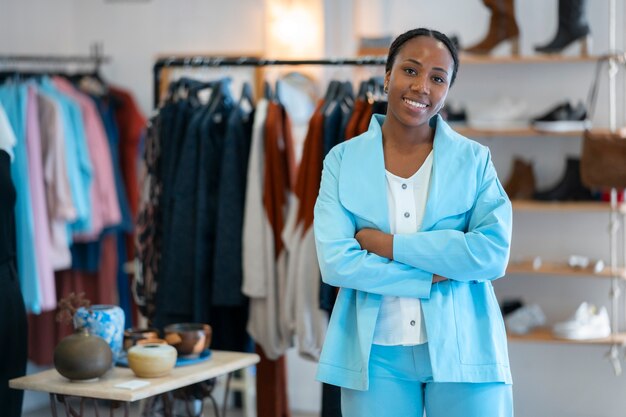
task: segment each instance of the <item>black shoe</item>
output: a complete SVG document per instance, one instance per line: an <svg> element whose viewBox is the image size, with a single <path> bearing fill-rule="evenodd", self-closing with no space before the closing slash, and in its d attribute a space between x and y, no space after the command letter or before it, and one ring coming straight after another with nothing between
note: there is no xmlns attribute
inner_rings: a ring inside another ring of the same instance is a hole
<svg viewBox="0 0 626 417"><path fill-rule="evenodd" d="M581 43L581 55L585 56L589 54L591 46L591 41L590 30L585 15L585 0L559 0L558 11L559 19L557 32L553 39L546 45L535 47L535 51L543 53L560 53L573 42L578 41Z"/></svg>
<svg viewBox="0 0 626 417"><path fill-rule="evenodd" d="M567 160L565 172L561 180L554 186L550 189L545 191L535 193L534 198L537 200L547 201L588 200L592 200L592 194L590 190L583 186L580 177L580 160L575 158L568 158Z"/></svg>
<svg viewBox="0 0 626 417"><path fill-rule="evenodd" d="M456 107L452 105L445 105L441 112L442 117L449 123L467 123L467 116L466 111L464 107Z"/></svg>
<svg viewBox="0 0 626 417"><path fill-rule="evenodd" d="M572 107L569 102L565 102L556 106L543 115L532 119L532 125L535 129L544 131L553 132L580 131L584 130L590 127L590 123L587 117L587 113L584 105L581 101L576 107Z"/></svg>
<svg viewBox="0 0 626 417"><path fill-rule="evenodd" d="M505 316L512 313L523 306L524 304L522 300L518 298L515 298L511 299L504 299L500 307L502 315Z"/></svg>

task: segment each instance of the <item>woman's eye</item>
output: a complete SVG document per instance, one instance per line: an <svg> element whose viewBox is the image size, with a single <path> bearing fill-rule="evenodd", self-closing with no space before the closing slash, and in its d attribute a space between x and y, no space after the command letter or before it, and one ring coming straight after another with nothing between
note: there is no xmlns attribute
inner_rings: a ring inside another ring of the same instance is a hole
<svg viewBox="0 0 626 417"><path fill-rule="evenodd" d="M405 67L404 72L410 75L414 75L418 73L412 68L406 68Z"/></svg>
<svg viewBox="0 0 626 417"><path fill-rule="evenodd" d="M434 79L433 80L437 83L443 83L446 81L441 77L436 76L432 78Z"/></svg>

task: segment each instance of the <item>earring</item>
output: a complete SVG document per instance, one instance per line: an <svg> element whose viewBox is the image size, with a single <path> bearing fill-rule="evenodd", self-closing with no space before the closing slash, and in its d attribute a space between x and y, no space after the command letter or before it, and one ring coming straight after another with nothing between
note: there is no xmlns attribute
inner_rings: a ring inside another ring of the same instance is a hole
<svg viewBox="0 0 626 417"><path fill-rule="evenodd" d="M385 94L388 94L388 84L386 83L384 84L384 88L383 90Z"/></svg>

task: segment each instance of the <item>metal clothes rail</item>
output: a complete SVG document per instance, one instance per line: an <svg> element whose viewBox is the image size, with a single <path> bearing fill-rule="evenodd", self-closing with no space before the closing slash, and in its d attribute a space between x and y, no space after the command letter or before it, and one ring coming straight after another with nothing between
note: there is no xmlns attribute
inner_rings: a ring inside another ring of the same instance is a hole
<svg viewBox="0 0 626 417"><path fill-rule="evenodd" d="M299 59L288 60L286 59L270 59L251 57L231 57L209 56L173 56L158 59L153 67L153 75L154 107L158 107L160 100L159 88L161 80L161 72L163 68L186 67L192 68L203 67L238 67L247 66L251 67L274 66L290 66L307 65L336 66L381 66L386 64L386 57L382 56L369 56L354 58Z"/></svg>

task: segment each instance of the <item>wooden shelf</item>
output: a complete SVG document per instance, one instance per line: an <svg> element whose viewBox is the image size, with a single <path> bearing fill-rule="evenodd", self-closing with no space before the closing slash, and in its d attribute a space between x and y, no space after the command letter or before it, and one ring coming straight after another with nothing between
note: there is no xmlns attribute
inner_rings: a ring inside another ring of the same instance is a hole
<svg viewBox="0 0 626 417"><path fill-rule="evenodd" d="M540 136L563 137L575 137L579 138L583 135L582 131L549 132L539 130L529 127L496 128L492 129L476 128L460 124L456 125L452 124L452 128L459 133L470 138L483 137L507 138L522 137L535 137Z"/></svg>
<svg viewBox="0 0 626 417"><path fill-rule="evenodd" d="M460 55L460 62L463 64L526 64L549 63L574 63L587 62L592 63L597 61L601 57L597 56L566 56L558 54L549 54L518 56L498 56L484 55L486 56L467 54L462 52Z"/></svg>
<svg viewBox="0 0 626 417"><path fill-rule="evenodd" d="M542 262L540 269L534 269L530 260L526 262L521 262L509 263L506 273L511 274L543 275L569 277L579 277L608 278L612 278L610 268L605 266L604 270L599 273L595 273L592 267L581 269L573 268L564 263L548 262ZM626 268L618 268L618 277L622 279L626 279Z"/></svg>
<svg viewBox="0 0 626 417"><path fill-rule="evenodd" d="M535 201L533 200L513 200L512 202L514 211L519 212L602 212L609 213L611 210L609 202L593 201L569 202ZM623 214L626 214L626 204L621 202L618 206L618 211Z"/></svg>
<svg viewBox="0 0 626 417"><path fill-rule="evenodd" d="M530 333L524 335L508 334L509 341L520 342L552 343L559 344L591 345L611 345L615 344L622 345L626 345L626 333L618 333L607 338L588 340L574 340L555 338L549 328L540 328L530 332Z"/></svg>

